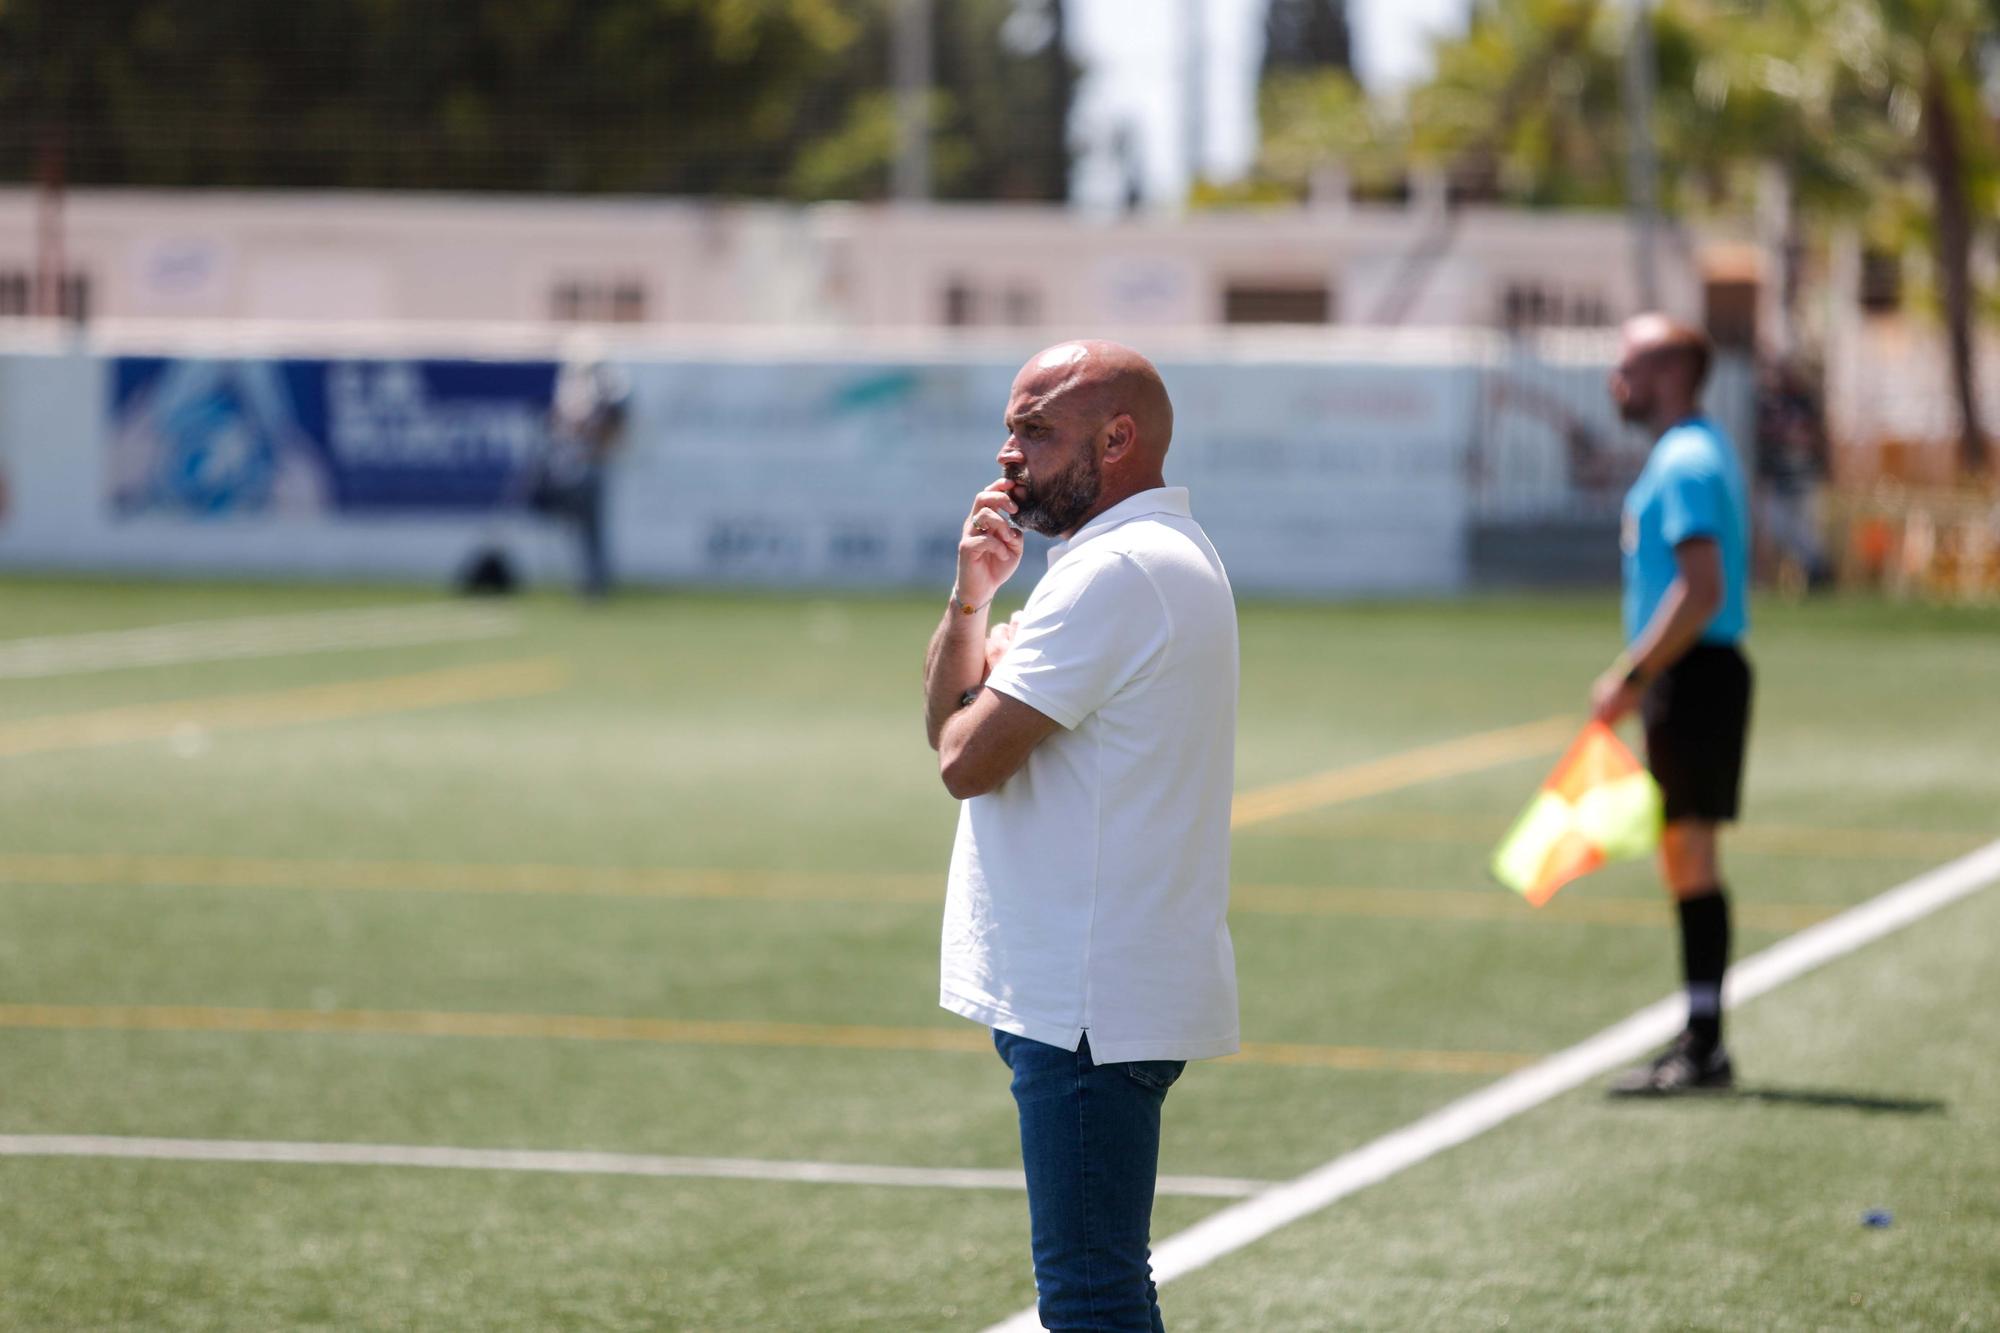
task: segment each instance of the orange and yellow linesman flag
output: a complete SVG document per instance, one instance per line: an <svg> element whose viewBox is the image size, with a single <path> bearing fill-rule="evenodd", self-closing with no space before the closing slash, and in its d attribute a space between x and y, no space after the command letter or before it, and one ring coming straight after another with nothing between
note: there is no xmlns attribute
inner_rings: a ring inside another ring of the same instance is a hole
<svg viewBox="0 0 2000 1333"><path fill-rule="evenodd" d="M1563 885L1613 860L1640 857L1658 847L1663 817L1661 794L1653 778L1610 728L1595 720L1586 725L1493 855L1492 874L1537 907L1544 903Z"/></svg>

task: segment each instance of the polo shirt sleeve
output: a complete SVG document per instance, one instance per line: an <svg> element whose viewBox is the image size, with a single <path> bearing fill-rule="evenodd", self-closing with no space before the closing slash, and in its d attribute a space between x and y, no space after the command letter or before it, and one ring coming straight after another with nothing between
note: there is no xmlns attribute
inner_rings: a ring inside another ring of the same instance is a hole
<svg viewBox="0 0 2000 1333"><path fill-rule="evenodd" d="M1723 487L1721 479L1712 469L1698 460L1689 460L1671 468L1663 480L1661 495L1662 535L1671 547L1696 538L1719 538L1723 529Z"/></svg>
<svg viewBox="0 0 2000 1333"><path fill-rule="evenodd" d="M1165 606L1151 579L1126 554L1081 553L1057 564L1044 577L1025 609L1014 643L985 683L987 687L1028 705L1071 730L1154 666L1166 647L1172 633Z"/></svg>

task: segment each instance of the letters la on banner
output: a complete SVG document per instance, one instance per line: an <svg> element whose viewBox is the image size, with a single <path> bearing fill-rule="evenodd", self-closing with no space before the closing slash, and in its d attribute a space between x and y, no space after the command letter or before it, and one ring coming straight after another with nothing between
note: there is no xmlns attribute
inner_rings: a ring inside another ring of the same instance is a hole
<svg viewBox="0 0 2000 1333"><path fill-rule="evenodd" d="M124 357L111 363L110 502L115 515L213 518L322 513L460 512L496 508L517 499L541 447L558 367L550 361L256 359L236 360Z"/></svg>

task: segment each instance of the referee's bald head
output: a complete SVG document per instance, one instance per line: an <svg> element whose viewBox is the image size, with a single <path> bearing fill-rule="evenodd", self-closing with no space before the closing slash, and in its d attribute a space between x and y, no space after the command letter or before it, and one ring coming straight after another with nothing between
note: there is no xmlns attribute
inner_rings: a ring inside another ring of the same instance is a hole
<svg viewBox="0 0 2000 1333"><path fill-rule="evenodd" d="M1650 312L1631 318L1621 327L1620 356L1610 378L1609 390L1623 419L1660 429L1697 410L1712 359L1711 341L1697 328L1659 312Z"/></svg>
<svg viewBox="0 0 2000 1333"><path fill-rule="evenodd" d="M1642 358L1681 363L1689 377L1689 389L1698 393L1705 384L1713 356L1712 343L1705 333L1691 325L1659 312L1647 312L1629 319L1621 328L1622 359Z"/></svg>

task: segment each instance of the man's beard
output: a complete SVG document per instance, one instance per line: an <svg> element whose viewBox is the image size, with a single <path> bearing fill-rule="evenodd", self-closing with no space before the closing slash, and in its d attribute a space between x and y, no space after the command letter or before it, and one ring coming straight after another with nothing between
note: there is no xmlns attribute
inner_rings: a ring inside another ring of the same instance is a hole
<svg viewBox="0 0 2000 1333"><path fill-rule="evenodd" d="M1014 493L1019 509L1013 517L1024 527L1046 536L1059 537L1076 529L1097 503L1101 492L1101 465L1093 452L1086 450L1068 467L1056 474L1032 482L1023 474L1008 474L1016 483Z"/></svg>

